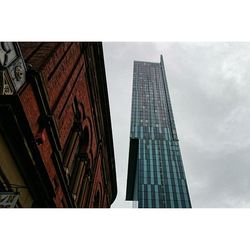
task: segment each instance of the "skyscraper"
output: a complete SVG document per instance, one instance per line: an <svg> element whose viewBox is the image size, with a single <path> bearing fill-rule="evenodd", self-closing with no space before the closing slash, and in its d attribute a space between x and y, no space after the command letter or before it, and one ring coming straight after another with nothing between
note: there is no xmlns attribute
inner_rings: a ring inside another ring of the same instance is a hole
<svg viewBox="0 0 250 250"><path fill-rule="evenodd" d="M178 140L170 99L165 72L163 58L161 54L160 63L156 63L139 61L134 62L133 84L132 103L131 120L130 143L128 171L126 200L133 200L139 208L191 208L191 204Z"/></svg>

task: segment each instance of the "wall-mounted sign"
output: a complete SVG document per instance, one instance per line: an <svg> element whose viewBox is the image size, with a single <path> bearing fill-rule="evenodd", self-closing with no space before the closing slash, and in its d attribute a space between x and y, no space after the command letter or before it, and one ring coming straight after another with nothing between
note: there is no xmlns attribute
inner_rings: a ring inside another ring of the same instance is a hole
<svg viewBox="0 0 250 250"><path fill-rule="evenodd" d="M19 192L0 192L0 208L14 208L19 198L20 194Z"/></svg>

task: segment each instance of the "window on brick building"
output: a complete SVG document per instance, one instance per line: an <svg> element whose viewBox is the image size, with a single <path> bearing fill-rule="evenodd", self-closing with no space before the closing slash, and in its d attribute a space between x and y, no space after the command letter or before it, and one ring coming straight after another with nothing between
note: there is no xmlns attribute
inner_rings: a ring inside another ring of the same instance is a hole
<svg viewBox="0 0 250 250"><path fill-rule="evenodd" d="M96 194L95 194L93 206L95 208L99 208L100 206L100 193L98 190Z"/></svg>
<svg viewBox="0 0 250 250"><path fill-rule="evenodd" d="M91 181L92 177L90 162L88 154L89 142L89 134L88 129L89 128L85 127L82 133L79 141L78 152L75 157L75 160L73 166L71 179L71 183L72 191L75 196L75 200L78 207L80 207L84 206L83 202L84 202L86 194L88 191L89 182Z"/></svg>

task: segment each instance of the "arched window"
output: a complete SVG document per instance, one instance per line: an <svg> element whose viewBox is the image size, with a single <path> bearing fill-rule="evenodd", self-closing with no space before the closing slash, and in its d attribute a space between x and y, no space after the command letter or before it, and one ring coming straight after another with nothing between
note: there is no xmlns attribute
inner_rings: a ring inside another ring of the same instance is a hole
<svg viewBox="0 0 250 250"><path fill-rule="evenodd" d="M80 142L81 146L83 152L86 152L88 148L89 144L89 132L87 127L85 127L82 134Z"/></svg>
<svg viewBox="0 0 250 250"><path fill-rule="evenodd" d="M71 183L72 193L73 193L75 197L75 201L78 207L80 207L84 206L83 201L84 203L84 198L85 198L88 191L88 187L90 182L92 178L92 170L90 165L89 152L89 131L87 127L85 127L81 135L79 142L78 152L76 156L73 172L72 171Z"/></svg>
<svg viewBox="0 0 250 250"><path fill-rule="evenodd" d="M78 148L79 141L83 131L82 130L82 122L84 118L85 120L85 113L83 105L79 103L76 97L74 97L73 105L74 115L74 123L73 123L69 134L63 151L63 160L65 169L67 173L71 176L73 172L73 164L75 164L75 157L74 153L77 146Z"/></svg>

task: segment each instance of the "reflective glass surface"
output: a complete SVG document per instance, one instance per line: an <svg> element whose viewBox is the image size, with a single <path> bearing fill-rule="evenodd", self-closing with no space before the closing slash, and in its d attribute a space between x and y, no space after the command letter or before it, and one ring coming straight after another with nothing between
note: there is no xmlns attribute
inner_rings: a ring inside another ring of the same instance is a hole
<svg viewBox="0 0 250 250"><path fill-rule="evenodd" d="M185 174L174 121L163 61L161 56L161 62L157 63L134 61L133 84L131 122L131 128L130 137L139 139L139 151L137 163L137 171L134 192L134 200L138 200L138 208L190 208L191 204Z"/></svg>

